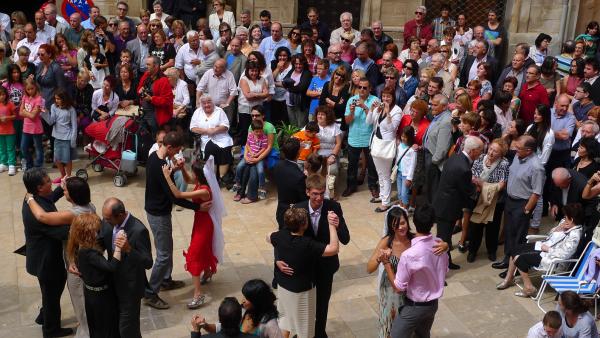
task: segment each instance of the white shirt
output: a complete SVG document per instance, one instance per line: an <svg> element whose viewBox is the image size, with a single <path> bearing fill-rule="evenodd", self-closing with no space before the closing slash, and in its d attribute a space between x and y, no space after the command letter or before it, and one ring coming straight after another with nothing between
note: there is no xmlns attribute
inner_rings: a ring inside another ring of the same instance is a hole
<svg viewBox="0 0 600 338"><path fill-rule="evenodd" d="M119 100L119 96L113 91L110 95L108 101L103 101L103 88L94 90L92 98L91 103L92 110L96 110L99 106L104 105L109 109L109 116L113 116L118 108Z"/></svg>
<svg viewBox="0 0 600 338"><path fill-rule="evenodd" d="M163 12L160 18L155 14L157 13L152 13L150 16L150 20L157 19L158 19L161 21L163 28L164 29L168 29L168 26L165 21L168 16L169 16L168 14Z"/></svg>
<svg viewBox="0 0 600 338"><path fill-rule="evenodd" d="M339 27L331 32L330 39L330 44L341 43L341 35L344 31L343 27ZM352 41L352 45L356 45L360 40L360 32L356 30L353 28L351 28L351 31L354 35L354 40Z"/></svg>
<svg viewBox="0 0 600 338"><path fill-rule="evenodd" d="M542 165L546 165L550 156L555 140L554 131L550 128L544 137L542 150L536 147L536 153ZM526 132L529 133L534 126L534 124L532 124L527 128Z"/></svg>
<svg viewBox="0 0 600 338"><path fill-rule="evenodd" d="M324 156L326 157L330 155L335 147L336 141L337 136L341 134L342 132L338 123L333 123L333 124L325 126L324 127L319 125L320 130L317 135L320 140L320 147L318 150L318 155Z"/></svg>
<svg viewBox="0 0 600 338"><path fill-rule="evenodd" d="M409 180L413 181L414 170L416 166L416 152L412 147L408 147L402 143L398 143L398 149L395 161L398 163L398 169L402 176Z"/></svg>
<svg viewBox="0 0 600 338"><path fill-rule="evenodd" d="M178 79L176 86L173 90L174 94L174 104L178 105L179 106L188 106L190 103L190 99L188 87L187 83L183 80L182 79Z"/></svg>
<svg viewBox="0 0 600 338"><path fill-rule="evenodd" d="M311 219L311 225L315 235L318 233L319 220L320 220L322 208L322 203L321 205L317 210L313 210L309 201L308 206L309 212L309 216Z"/></svg>
<svg viewBox="0 0 600 338"><path fill-rule="evenodd" d="M196 66L192 65L192 60L203 60L204 56L201 46L198 47L197 51L195 51L190 47L188 42L179 49L176 55L175 62L175 68L179 69L184 71L185 75L192 81L197 82Z"/></svg>
<svg viewBox="0 0 600 338"><path fill-rule="evenodd" d="M545 332L542 321L540 321L529 329L528 333L527 338L558 338L562 337L562 331L560 328L554 336L550 336Z"/></svg>
<svg viewBox="0 0 600 338"><path fill-rule="evenodd" d="M590 83L588 84L593 85L595 82L600 76L600 74L598 75L597 75L584 81L585 82Z"/></svg>
<svg viewBox="0 0 600 338"><path fill-rule="evenodd" d="M219 26L221 22L218 17L217 13L212 13L209 17L209 27L215 41L220 37ZM228 23L231 28L232 32L231 31L232 36L235 36L236 23L234 14L230 11L224 11L223 16L222 22Z"/></svg>
<svg viewBox="0 0 600 338"><path fill-rule="evenodd" d="M56 34L56 29L48 24L44 24L44 25L43 29L37 29L36 35L36 39L44 42L45 43L50 43L53 41Z"/></svg>
<svg viewBox="0 0 600 338"><path fill-rule="evenodd" d="M402 116L402 109L395 104L389 113L391 121L386 117L379 123L379 127L382 139L387 141L396 139L396 132ZM366 123L373 125L373 132L375 135L377 129L378 121L380 114L379 108L375 108L367 114L366 119Z"/></svg>
<svg viewBox="0 0 600 338"><path fill-rule="evenodd" d="M18 43L15 49L15 53L13 59L15 63L18 61L18 55L17 50L22 46L29 48L30 52L29 56L28 61L33 63L37 66L40 62L39 58L38 57L38 52L39 48L44 42L36 38L36 40L32 43L29 42L27 38L25 38L18 42Z"/></svg>
<svg viewBox="0 0 600 338"><path fill-rule="evenodd" d="M224 111L219 107L215 105L213 113L209 116L206 115L202 108L197 108L191 119L190 126L190 131L194 128L212 128L220 126L225 126L228 130L230 125L227 117ZM212 141L216 145L223 148L233 145L233 140L226 130L225 132L212 135L201 134L201 150L203 151L208 141Z"/></svg>
<svg viewBox="0 0 600 338"><path fill-rule="evenodd" d="M237 96L237 86L232 72L226 69L220 76L216 76L213 69L209 69L201 78L197 87L197 92L208 93L211 97L214 104L218 106L227 102L229 96Z"/></svg>
<svg viewBox="0 0 600 338"><path fill-rule="evenodd" d="M259 51L264 55L267 65L269 65L271 61L275 60L275 51L280 47L287 47L291 51L291 47L289 41L282 37L278 42L273 41L272 37L267 37L262 40L259 46ZM271 67L266 67L269 68Z"/></svg>
<svg viewBox="0 0 600 338"><path fill-rule="evenodd" d="M9 15L4 13L0 13L0 25L3 29L9 33L11 33L11 19Z"/></svg>
<svg viewBox="0 0 600 338"><path fill-rule="evenodd" d="M469 71L469 74L468 81L470 81L476 78L477 78L477 69L479 64L487 61L487 56L486 56L480 60L476 57Z"/></svg>
<svg viewBox="0 0 600 338"><path fill-rule="evenodd" d="M494 105L494 109L497 119L497 123L501 125L501 128L503 133L507 130L509 126L511 121L513 120L512 113L511 109L509 107L506 112L502 112L502 111L499 106Z"/></svg>

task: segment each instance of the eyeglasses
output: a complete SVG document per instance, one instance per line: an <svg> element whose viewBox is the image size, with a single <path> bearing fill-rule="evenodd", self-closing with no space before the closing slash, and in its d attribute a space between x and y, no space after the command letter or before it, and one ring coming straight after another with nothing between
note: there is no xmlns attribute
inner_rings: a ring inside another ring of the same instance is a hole
<svg viewBox="0 0 600 338"><path fill-rule="evenodd" d="M337 55L341 55L341 52L329 52L332 54Z"/></svg>
<svg viewBox="0 0 600 338"><path fill-rule="evenodd" d="M390 62L393 60L389 59L382 59L382 61L386 62Z"/></svg>
<svg viewBox="0 0 600 338"><path fill-rule="evenodd" d="M368 90L369 88L369 86L357 86L358 89L363 90Z"/></svg>
<svg viewBox="0 0 600 338"><path fill-rule="evenodd" d="M115 23L110 23L107 25L112 26L117 26L117 24Z"/></svg>
<svg viewBox="0 0 600 338"><path fill-rule="evenodd" d="M424 13L422 12L417 11L413 14L418 15L424 15Z"/></svg>
<svg viewBox="0 0 600 338"><path fill-rule="evenodd" d="M393 76L392 76L386 76L385 79L391 79L392 80L397 78Z"/></svg>
<svg viewBox="0 0 600 338"><path fill-rule="evenodd" d="M225 30L221 30L218 32L223 33L230 31L230 29L223 29Z"/></svg>
<svg viewBox="0 0 600 338"><path fill-rule="evenodd" d="M300 34L299 32L292 32L291 34L292 36L296 36Z"/></svg>

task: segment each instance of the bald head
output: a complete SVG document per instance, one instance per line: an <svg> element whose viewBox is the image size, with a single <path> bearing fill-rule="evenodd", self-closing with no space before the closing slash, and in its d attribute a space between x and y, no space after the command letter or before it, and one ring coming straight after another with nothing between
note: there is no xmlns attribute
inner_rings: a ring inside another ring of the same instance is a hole
<svg viewBox="0 0 600 338"><path fill-rule="evenodd" d="M556 100L555 106L555 111L558 116L565 116L568 112L569 107L571 103L571 100L567 94L561 94Z"/></svg>
<svg viewBox="0 0 600 338"><path fill-rule="evenodd" d="M71 14L69 18L69 21L71 28L76 29L77 29L80 27L81 21L81 16L79 13L75 12L76 13Z"/></svg>
<svg viewBox="0 0 600 338"><path fill-rule="evenodd" d="M552 178L554 185L561 189L565 189L569 187L571 180L571 175L569 171L565 168L560 167L555 169L552 172Z"/></svg>
<svg viewBox="0 0 600 338"><path fill-rule="evenodd" d="M117 226L123 223L127 216L127 212L125 208L124 203L119 199L115 197L111 197L106 199L103 206L102 211L102 216L106 222L113 226Z"/></svg>
<svg viewBox="0 0 600 338"><path fill-rule="evenodd" d="M223 59L218 59L214 64L213 68L215 76L219 76L225 72L226 68L226 61Z"/></svg>

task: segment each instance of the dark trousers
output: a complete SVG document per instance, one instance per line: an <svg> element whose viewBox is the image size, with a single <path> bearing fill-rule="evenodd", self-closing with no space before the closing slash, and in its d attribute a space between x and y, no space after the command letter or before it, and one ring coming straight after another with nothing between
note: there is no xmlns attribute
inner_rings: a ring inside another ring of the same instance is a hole
<svg viewBox="0 0 600 338"><path fill-rule="evenodd" d="M361 152L364 152L365 158L367 162L368 177L367 178L368 186L370 190L378 189L378 178L375 166L371 156L370 151L368 147L353 147L348 144L348 158L347 181L347 188L356 188L357 184L358 166Z"/></svg>
<svg viewBox="0 0 600 338"><path fill-rule="evenodd" d="M452 220L436 219L437 227L437 236L449 245L450 249L452 246L452 234L454 227L456 223L456 220ZM449 263L453 262L452 261L450 251L450 250L448 252L449 259Z"/></svg>
<svg viewBox="0 0 600 338"><path fill-rule="evenodd" d="M438 166L432 163L432 156L429 151L425 150L425 157L426 179L426 188L427 198L429 203L433 203L433 197L437 190L439 183L441 172Z"/></svg>
<svg viewBox="0 0 600 338"><path fill-rule="evenodd" d="M519 244L525 243L531 217L531 214L527 215L524 212L524 208L527 203L527 199L515 199L508 197L506 201L505 208L505 249L504 247L505 257L509 257L513 255L515 250Z"/></svg>
<svg viewBox="0 0 600 338"><path fill-rule="evenodd" d="M484 231L485 229L485 242L488 255L489 254L496 254L498 244L498 240L500 225L504 209L504 203L500 204L497 204L495 210L492 222L484 224L471 222L469 226L468 238L469 240L469 252L476 254L480 247L482 240Z"/></svg>
<svg viewBox="0 0 600 338"><path fill-rule="evenodd" d="M127 295L119 295L118 299L119 315L119 331L121 337L141 338L142 337L140 329L140 307L141 299Z"/></svg>
<svg viewBox="0 0 600 338"><path fill-rule="evenodd" d="M328 307L332 289L333 277L334 273L326 272L317 272L316 283L316 288L317 298L316 302L315 331L315 338L327 338L326 329L328 311Z"/></svg>
<svg viewBox="0 0 600 338"><path fill-rule="evenodd" d="M438 307L438 302L434 301L431 305L404 305L400 307L392 325L391 336L393 338L398 338L413 337L413 333L417 337L422 338L426 338L430 337L430 333Z"/></svg>
<svg viewBox="0 0 600 338"><path fill-rule="evenodd" d="M52 272L53 276L46 278L38 278L38 282L41 290L43 322L42 329L44 338L45 337L55 332L61 328L61 314L60 299L66 283L66 271L64 268L59 271Z"/></svg>
<svg viewBox="0 0 600 338"><path fill-rule="evenodd" d="M289 121L287 113L287 109L285 101L280 101L272 100L270 103L271 107L271 111L270 122L275 126L279 126L283 123L285 124L289 124Z"/></svg>
<svg viewBox="0 0 600 338"><path fill-rule="evenodd" d="M248 132L248 129L252 121L252 118L250 114L238 114L238 141L240 145L242 145L246 144Z"/></svg>

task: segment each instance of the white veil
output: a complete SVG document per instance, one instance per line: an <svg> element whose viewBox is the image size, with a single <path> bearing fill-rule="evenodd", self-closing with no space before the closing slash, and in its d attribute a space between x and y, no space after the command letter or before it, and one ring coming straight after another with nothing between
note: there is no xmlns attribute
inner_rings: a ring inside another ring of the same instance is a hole
<svg viewBox="0 0 600 338"><path fill-rule="evenodd" d="M218 182L215 173L214 157L211 155L204 165L203 171L206 179L211 190L212 206L209 211L209 214L212 220L214 228L212 244L213 250L213 254L221 264L224 260L223 254L224 248L224 236L222 228L222 218L227 215Z"/></svg>

